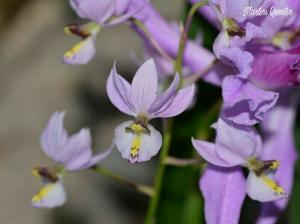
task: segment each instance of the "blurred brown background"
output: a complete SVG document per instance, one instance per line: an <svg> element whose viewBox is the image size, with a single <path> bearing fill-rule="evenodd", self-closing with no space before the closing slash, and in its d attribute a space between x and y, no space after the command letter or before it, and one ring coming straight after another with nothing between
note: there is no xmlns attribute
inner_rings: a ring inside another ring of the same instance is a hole
<svg viewBox="0 0 300 224"><path fill-rule="evenodd" d="M118 60L118 69L121 74L132 74L136 69L129 56L131 52L141 52L141 40L130 30L126 24L101 32L97 40L97 56L92 62L84 66L69 66L61 63L61 57L65 51L75 43L77 39L64 34L63 29L64 25L75 21L80 22L69 6L67 0L0 0L0 7L0 184L0 223L11 224L109 224L127 224L141 223L147 206L147 198L125 187L120 186L112 181L88 171L67 175L65 179L65 185L68 195L67 203L61 208L53 210L42 210L31 208L30 203L32 195L38 191L41 185L40 181L31 175L31 168L40 165L54 165L41 151L39 140L40 134L51 114L56 110L68 110L65 123L68 130L73 132L84 126L89 126L93 134L93 145L94 151L103 150L110 145L115 125L129 118L117 111L108 100L105 91L105 82L114 60ZM103 164L135 181L151 184L154 171L154 162L132 165L120 158L119 152L115 151ZM178 0L161 0L150 1L170 20L178 18L184 1Z"/></svg>

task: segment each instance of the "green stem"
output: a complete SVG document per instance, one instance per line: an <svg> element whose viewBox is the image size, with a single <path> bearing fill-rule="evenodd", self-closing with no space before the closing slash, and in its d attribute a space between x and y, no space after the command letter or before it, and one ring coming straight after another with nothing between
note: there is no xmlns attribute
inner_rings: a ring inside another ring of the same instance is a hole
<svg viewBox="0 0 300 224"><path fill-rule="evenodd" d="M167 60L172 63L174 62L173 58L170 57L160 46L158 42L154 39L152 35L144 24L139 20L135 19L131 19L132 23L140 29L148 39L152 45L158 52L160 54Z"/></svg>
<svg viewBox="0 0 300 224"><path fill-rule="evenodd" d="M171 166L182 167L194 165L197 165L201 162L197 159L183 159L170 156L169 156L164 160L164 164L167 165Z"/></svg>
<svg viewBox="0 0 300 224"><path fill-rule="evenodd" d="M199 2L193 5L188 14L187 17L183 30L181 34L179 43L178 52L174 66L176 71L178 72L181 78L181 86L183 80L182 67L183 57L187 39L188 38L188 34L192 20L194 15L197 11L200 8L208 4L207 0L203 0L202 2Z"/></svg>
<svg viewBox="0 0 300 224"><path fill-rule="evenodd" d="M146 215L145 224L151 224L155 223L155 218L159 202L162 185L164 175L166 167L164 163L164 162L168 155L170 148L173 121L172 119L168 119L167 121L166 119L166 125L163 137L164 141L160 155L159 162L155 178L154 191L155 192L153 196L150 201L149 207Z"/></svg>
<svg viewBox="0 0 300 224"><path fill-rule="evenodd" d="M90 169L92 170L98 174L102 175L115 181L135 190L151 197L154 193L153 189L149 186L141 184L138 184L130 181L121 176L106 168L102 167L95 165L97 166L94 166Z"/></svg>
<svg viewBox="0 0 300 224"><path fill-rule="evenodd" d="M152 224L156 222L156 215L160 198L163 180L165 172L166 166L165 161L168 155L170 149L172 134L173 119L167 119L165 128L163 136L163 140L164 140L162 148L160 154L159 162L155 178L154 189L154 194L150 201L148 209L145 220L145 224ZM189 12L185 26L180 38L177 57L174 63L174 67L175 71L179 72L180 76L180 86L182 85L183 81L182 69L182 65L183 55L186 43L188 33L192 19L197 9L207 4L206 0L205 1L198 3L193 6ZM143 29L143 25L139 20L137 24L135 20L136 25ZM143 30L145 33L149 30L145 29L147 30ZM151 33L147 36L151 37ZM158 50L161 48L159 47L156 49ZM152 43L155 45L157 42Z"/></svg>

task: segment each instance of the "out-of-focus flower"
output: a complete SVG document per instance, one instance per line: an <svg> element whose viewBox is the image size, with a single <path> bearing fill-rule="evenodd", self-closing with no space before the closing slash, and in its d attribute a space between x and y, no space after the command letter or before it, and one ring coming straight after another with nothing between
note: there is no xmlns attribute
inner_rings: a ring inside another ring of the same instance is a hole
<svg viewBox="0 0 300 224"><path fill-rule="evenodd" d="M194 85L188 86L177 91L179 84L179 75L177 74L168 89L159 95L157 94L158 77L153 59L149 59L138 69L130 85L129 83L117 73L115 66L112 69L107 82L107 93L112 103L122 112L131 116L135 117L135 121L128 121L123 123L116 127L115 132L115 139L117 148L121 153L123 158L128 159L131 163L138 162L147 161L153 156L157 154L162 144L162 138L160 133L148 123L151 118L163 118L176 116L184 111L190 104L194 95Z"/></svg>
<svg viewBox="0 0 300 224"><path fill-rule="evenodd" d="M158 76L159 80L164 80L173 76L174 72L174 60L176 59L170 60L169 60L159 53L151 44L147 38L148 37L144 37L144 46L143 51L144 55L144 59L147 60L151 57L153 59L156 66L159 77ZM179 37L180 33L180 29L179 24L174 21L175 22L170 22L169 25L172 29L174 31L178 34ZM183 66L183 76L186 77L192 73L188 67L187 66ZM195 44L202 45L202 35L197 35L194 41L193 41Z"/></svg>
<svg viewBox="0 0 300 224"><path fill-rule="evenodd" d="M70 4L79 17L90 20L98 24L103 26L108 25L113 25L118 23L123 22L130 18L132 14L126 11L131 3L131 0L70 0Z"/></svg>
<svg viewBox="0 0 300 224"><path fill-rule="evenodd" d="M260 160L262 153L262 142L260 137L253 127L238 125L220 118L219 118L218 122L212 126L216 129L217 133L215 144L200 140L192 140L194 146L200 155L211 164L218 167L223 167L225 171L229 167L233 167L240 166L247 167L250 172L246 181L246 192L250 198L263 202L273 201L286 197L286 194L283 189L273 179L274 173L279 166L279 161L273 160ZM213 195L215 189L208 189ZM206 189L202 189L202 191L209 191ZM209 209L215 209L214 207Z"/></svg>
<svg viewBox="0 0 300 224"><path fill-rule="evenodd" d="M101 28L112 26L126 21L141 9L141 8L134 10L129 10L131 2L131 0L70 0L70 4L79 17L93 21L83 25L72 25L66 26L65 30L67 34L73 34L79 36L82 40L64 54L63 61L69 64L85 64L89 62L94 56L96 52L95 45L96 40L96 36L99 32Z"/></svg>
<svg viewBox="0 0 300 224"><path fill-rule="evenodd" d="M180 32L178 32L178 29L174 29L174 26L165 20L155 8L150 3L143 7L140 12L134 15L133 17L142 22L149 32L153 38L159 45L170 57L175 59L178 53L178 49L180 37ZM191 71L183 75L195 73L199 73L204 70L214 62L215 56L210 51L199 45L198 41L194 41L188 40L186 43L185 51L183 55L183 66L189 69ZM133 26L134 30L141 36L146 43L147 46L151 45L147 37L143 32L143 31L136 26ZM132 0L132 7L139 8L145 4L146 0ZM208 82L220 85L219 78L212 75L206 78ZM167 65L167 69L171 68ZM163 62L165 68L165 62Z"/></svg>
<svg viewBox="0 0 300 224"><path fill-rule="evenodd" d="M265 113L274 107L279 97L279 93L264 90L257 87L247 80L240 78L236 76L228 76L223 79L222 89L223 101L224 99L223 115L228 119L238 124L247 125L254 125L262 120Z"/></svg>
<svg viewBox="0 0 300 224"><path fill-rule="evenodd" d="M66 193L63 184L62 180L63 174L63 170L58 169L56 170L52 170L48 168L40 167L33 169L33 175L38 177L41 178L44 185L37 194L34 195L32 199L31 204L33 207L40 208L48 208L48 209L61 206L65 203L66 199Z"/></svg>
<svg viewBox="0 0 300 224"><path fill-rule="evenodd" d="M296 114L296 107L298 98L297 94L300 92L293 90L286 90L281 93L279 101L275 108L267 114L262 124L262 130L265 141L262 158L268 160L272 158L280 161L281 164L276 173L275 176L281 186L283 186L287 193L291 193L294 179L294 168L298 157L295 144L294 133L293 134ZM287 207L288 200L281 200L262 204L262 212L258 219L257 224L271 224L275 223L280 214Z"/></svg>
<svg viewBox="0 0 300 224"><path fill-rule="evenodd" d="M86 169L98 163L107 157L111 151L112 147L105 151L95 156L92 155L91 144L91 137L89 129L82 129L77 133L69 136L63 126L63 123L65 112L55 112L51 117L41 136L41 142L42 148L46 155L52 159L57 163L57 167L53 169L47 168L38 168L34 169L33 174L42 178L44 186L32 199L32 206L40 208L51 208L61 206L66 201L66 196L62 181L62 178L65 171L76 171Z"/></svg>
<svg viewBox="0 0 300 224"><path fill-rule="evenodd" d="M300 84L300 46L289 50L282 51L278 50L262 50L255 55L255 60L254 60L252 73L250 74L249 79L254 83L261 87L269 89L273 89L283 87L287 87Z"/></svg>
<svg viewBox="0 0 300 224"><path fill-rule="evenodd" d="M272 7L278 11L278 9L286 10L288 9L289 11L293 10L291 14L286 13L286 16L271 16L271 15L263 17L263 18L258 25L263 29L271 43L280 48L285 50L297 45L299 42L299 35L300 19L299 15L300 11L300 6L298 0L291 0L279 1L274 0L270 1L271 8Z"/></svg>

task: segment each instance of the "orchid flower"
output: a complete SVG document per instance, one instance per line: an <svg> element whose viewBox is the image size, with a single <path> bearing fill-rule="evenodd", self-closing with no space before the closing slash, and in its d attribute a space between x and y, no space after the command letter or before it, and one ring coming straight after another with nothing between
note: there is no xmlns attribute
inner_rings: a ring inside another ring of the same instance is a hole
<svg viewBox="0 0 300 224"><path fill-rule="evenodd" d="M251 64L253 60L253 57L251 53L242 49L246 43L250 41L255 38L264 38L265 36L261 28L257 26L252 23L246 23L246 25L241 25L246 22L247 17L243 16L243 12L246 7L257 7L262 4L262 0L250 1L249 0L233 1L219 0L221 1L211 1L210 4L211 6L217 13L218 18L222 25L223 29L218 36L215 41L213 47L214 52L218 58L222 60L225 64L229 65L233 65L238 68L240 76L244 78L248 76L251 71Z"/></svg>
<svg viewBox="0 0 300 224"><path fill-rule="evenodd" d="M251 71L251 64L253 60L253 57L251 53L243 49L246 44L247 43L256 38L265 38L265 36L262 29L254 24L246 21L248 17L244 15L244 11L246 7L258 7L264 2L261 0L256 0L252 1L248 0L242 0L238 1L230 0L209 0L210 7L216 16L221 25L222 29L220 33L216 39L213 46L213 50L217 58L227 65L231 66L236 67L239 71L238 75L243 78L247 78ZM211 21L215 21L211 14L210 10L208 14ZM198 1L192 0L190 1L194 3Z"/></svg>
<svg viewBox="0 0 300 224"><path fill-rule="evenodd" d="M112 147L105 151L95 156L92 155L91 144L91 137L90 132L87 128L82 129L77 133L69 136L63 126L63 123L65 112L55 112L51 117L41 136L41 142L42 148L46 155L48 156L58 164L54 169L42 167L36 168L33 170L33 174L41 178L45 186L32 198L32 206L39 208L51 208L63 205L66 200L66 194L63 185L62 179L65 171L74 171L83 170L95 165L104 159L110 154Z"/></svg>
<svg viewBox="0 0 300 224"><path fill-rule="evenodd" d="M128 10L132 0L70 0L70 4L79 17L92 21L88 23L83 25L72 25L66 26L65 30L67 34L73 34L80 37L82 40L64 54L63 62L70 64L85 64L89 62L94 56L96 52L95 46L96 40L96 36L99 32L102 27L109 27L126 21L133 15L138 12L141 8L134 10Z"/></svg>
<svg viewBox="0 0 300 224"><path fill-rule="evenodd" d="M154 127L149 124L149 120L156 118L164 118L176 116L184 111L190 104L194 95L194 85L188 86L178 90L179 82L179 75L176 74L173 81L166 91L158 95L157 93L158 77L153 59L150 59L139 67L130 85L129 83L117 73L115 65L111 71L107 83L107 93L111 102L122 112L135 118L134 121L128 121L123 123L116 127L115 132L115 139L116 145L123 157L132 163L146 161L157 154L162 144L162 136Z"/></svg>
<svg viewBox="0 0 300 224"><path fill-rule="evenodd" d="M224 120L223 118L219 118L218 122L212 126L217 130L217 134L215 144L200 140L192 140L193 145L199 154L212 165L219 167L225 170L231 167L245 167L250 171L246 181L246 191L249 197L260 202L265 202L277 200L286 197L286 193L273 179L274 173L279 166L279 161L273 160L261 160L262 150L262 142L261 138L253 127L247 126L237 125L229 121ZM215 189L210 189L211 194L215 193ZM202 189L203 191L207 191L209 189ZM208 181L206 178L201 181ZM214 209L213 207L209 209Z"/></svg>

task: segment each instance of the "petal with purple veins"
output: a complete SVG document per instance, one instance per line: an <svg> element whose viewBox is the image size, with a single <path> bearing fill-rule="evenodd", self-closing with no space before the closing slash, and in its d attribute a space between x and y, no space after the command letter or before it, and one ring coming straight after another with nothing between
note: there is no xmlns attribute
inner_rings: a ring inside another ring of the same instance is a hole
<svg viewBox="0 0 300 224"><path fill-rule="evenodd" d="M245 165L248 159L252 157L258 157L260 154L262 145L261 138L253 127L237 125L229 121L219 118L219 119L216 125L217 136L216 137L216 152L219 157L228 163L238 165Z"/></svg>
<svg viewBox="0 0 300 224"><path fill-rule="evenodd" d="M277 92L266 91L255 86L248 81L233 76L229 76L224 78L222 86L222 93L224 101L224 108L223 113L226 118L238 124L247 125L253 125L257 123L263 119L264 113L268 111L274 107L278 99L279 95Z"/></svg>
<svg viewBox="0 0 300 224"><path fill-rule="evenodd" d="M64 128L63 124L65 113L66 112L55 112L50 118L46 127L43 131L40 139L43 151L51 158L55 158L55 156L60 148L66 144L68 138L68 134Z"/></svg>
<svg viewBox="0 0 300 224"><path fill-rule="evenodd" d="M89 129L81 129L79 132L71 136L70 137L67 144L62 148L61 148L59 153L57 153L55 160L64 165L67 170L71 171L85 169L89 163L92 157L91 142L91 137Z"/></svg>
<svg viewBox="0 0 300 224"><path fill-rule="evenodd" d="M245 179L241 169L236 167L234 168L221 168L210 165L205 171L203 175L200 180L200 188L204 198L205 204L204 210L205 214L206 223L213 224L227 223L234 224L238 224L242 205L246 195L245 188Z"/></svg>
<svg viewBox="0 0 300 224"><path fill-rule="evenodd" d="M218 156L216 152L216 148L215 144L205 141L192 139L192 143L194 147L197 151L201 157L211 164L221 167L232 167L234 164L227 163L227 162L223 160Z"/></svg>
<svg viewBox="0 0 300 224"><path fill-rule="evenodd" d="M140 66L135 75L132 82L131 87L131 101L135 108L137 113L143 115L147 114L147 112L155 100L157 96L157 89L158 79L156 70L155 65L153 59L150 59Z"/></svg>
<svg viewBox="0 0 300 224"><path fill-rule="evenodd" d="M184 111L191 105L194 95L195 91L195 87L193 83L191 86L184 87L184 88L179 90L176 94L175 96L168 106L164 107L163 107L155 113L152 114L153 117L171 117L176 116L180 114Z"/></svg>
<svg viewBox="0 0 300 224"><path fill-rule="evenodd" d="M129 83L117 73L115 65L115 63L110 73L106 86L108 96L110 100L114 105L116 107L122 112L133 116L136 114L134 107L133 107L131 102L130 95L131 87Z"/></svg>
<svg viewBox="0 0 300 224"><path fill-rule="evenodd" d="M178 86L180 81L179 74L176 73L176 74L171 85L170 85L168 89L158 96L151 106L151 107L148 112L149 115L159 113L159 111L161 111L167 108L170 104L174 98L176 94Z"/></svg>
<svg viewBox="0 0 300 224"><path fill-rule="evenodd" d="M132 121L128 121L123 123L116 127L115 132L115 136L116 146L119 151L124 159L126 159L132 163L148 161L149 160L158 153L162 145L162 137L160 133L156 129L150 125L147 126L149 133L142 133L139 135L126 130L130 126L134 123Z"/></svg>
<svg viewBox="0 0 300 224"><path fill-rule="evenodd" d="M70 3L72 7L81 18L88 19L102 25L103 24L114 14L115 10L115 2L112 0L100 0L102 1L96 0L87 0L89 1L83 0L70 0Z"/></svg>

